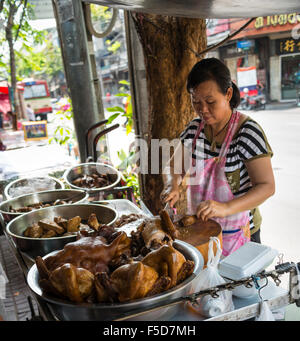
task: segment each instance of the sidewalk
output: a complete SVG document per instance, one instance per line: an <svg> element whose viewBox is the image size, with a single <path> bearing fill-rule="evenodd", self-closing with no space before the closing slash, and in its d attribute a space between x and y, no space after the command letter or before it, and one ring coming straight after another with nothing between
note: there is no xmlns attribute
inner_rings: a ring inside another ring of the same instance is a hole
<svg viewBox="0 0 300 341"><path fill-rule="evenodd" d="M293 102L271 102L266 104L266 110L283 110L292 108L296 108L297 106L296 101L291 101Z"/></svg>

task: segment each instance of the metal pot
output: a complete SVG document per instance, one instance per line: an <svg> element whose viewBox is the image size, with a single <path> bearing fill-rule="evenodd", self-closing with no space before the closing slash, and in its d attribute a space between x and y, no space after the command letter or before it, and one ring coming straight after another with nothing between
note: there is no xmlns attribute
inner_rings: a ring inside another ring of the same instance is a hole
<svg viewBox="0 0 300 341"><path fill-rule="evenodd" d="M9 211L10 207L15 209L41 202L53 202L59 199L65 199L66 201L73 200L74 203L82 203L88 200L88 195L84 190L64 189L55 190L38 192L37 192L24 195L11 199L5 201L0 204L0 214L2 214L5 222L7 223L13 219L26 213L27 212L18 212L14 213Z"/></svg>
<svg viewBox="0 0 300 341"><path fill-rule="evenodd" d="M69 168L64 174L64 178L66 182L71 188L84 190L89 193L95 193L111 189L119 183L121 179L121 174L118 170L111 166L106 164L93 162L88 163L83 163L78 165L74 167ZM111 185L103 187L97 188L87 188L75 186L72 182L81 175L92 175L93 173L104 174L110 174L113 181Z"/></svg>
<svg viewBox="0 0 300 341"><path fill-rule="evenodd" d="M195 282L197 282L197 278L203 268L203 258L201 254L196 248L185 242L176 240L173 245L179 251L188 259L195 261L195 266L193 274L183 282L175 287L162 293L149 297L135 300L125 303L117 303L105 304L101 303L95 304L86 303L80 304L73 303L70 301L60 299L43 293L41 288L38 283L39 279L39 274L36 265L32 266L27 275L27 282L30 289L50 306L52 311L59 320L70 321L93 321L114 320L122 317L122 314L126 314L131 311L135 311L139 308L141 312L146 309L155 307L168 302L172 299L181 297L194 292ZM168 319L179 311L177 309L183 309L181 303L173 306L168 307L144 314L138 319L147 320L158 320ZM46 258L56 253L54 252L44 257Z"/></svg>
<svg viewBox="0 0 300 341"><path fill-rule="evenodd" d="M56 178L48 176L39 176L41 177L22 178L15 180L11 182L5 187L4 192L5 199L8 200L18 196L19 195L14 195L12 194L12 190L18 187L28 185L28 181L39 181L44 182L52 180L53 181L50 181L55 183L55 189L64 189L65 187L63 183L63 182ZM37 192L41 192L41 189L37 190L36 191L33 187L32 191L27 192L26 194ZM43 187L42 191L43 190L47 190L48 189ZM49 188L49 190L51 189L52 190L54 188Z"/></svg>
<svg viewBox="0 0 300 341"><path fill-rule="evenodd" d="M76 235L72 236L67 236L47 238L31 238L23 236L23 234L27 227L43 218L54 219L54 217L59 216L68 219L75 216L79 216L86 221L91 213L95 213L100 223L111 225L117 219L118 215L116 210L106 206L95 204L71 204L69 205L63 205L44 208L24 214L9 222L6 228L7 233L11 236L19 249L34 259L38 256L43 256L55 250L63 249L64 245L68 243L76 240Z"/></svg>

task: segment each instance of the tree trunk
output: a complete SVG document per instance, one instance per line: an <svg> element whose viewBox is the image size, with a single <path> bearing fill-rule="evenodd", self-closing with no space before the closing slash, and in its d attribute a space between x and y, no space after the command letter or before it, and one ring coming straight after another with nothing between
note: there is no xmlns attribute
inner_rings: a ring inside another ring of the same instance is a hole
<svg viewBox="0 0 300 341"><path fill-rule="evenodd" d="M5 30L6 32L6 39L8 43L9 47L10 61L11 86L13 91L13 96L12 103L13 101L12 110L12 121L13 129L17 131L17 120L19 109L19 102L17 94L17 89L16 68L15 59L14 46L13 35L12 30L14 22L14 17L17 11L17 7L16 5L12 3L9 8L9 15L7 25Z"/></svg>
<svg viewBox="0 0 300 341"><path fill-rule="evenodd" d="M189 95L186 89L186 82L188 74L192 67L199 59L193 51L200 52L206 48L206 27L204 19L195 19L135 13L133 17L138 35L140 39L143 49L145 61L149 105L148 134L148 148L151 149L151 140L165 138L170 140L177 138L191 119L195 118L195 114L192 108ZM160 198L160 194L163 188L161 168L159 174L153 174L149 173L145 178L145 187L141 193L146 193L142 199L153 214L157 214L161 208ZM177 206L180 212L185 210L185 191L183 187L181 198ZM150 171L151 167L150 152L149 155L148 165Z"/></svg>

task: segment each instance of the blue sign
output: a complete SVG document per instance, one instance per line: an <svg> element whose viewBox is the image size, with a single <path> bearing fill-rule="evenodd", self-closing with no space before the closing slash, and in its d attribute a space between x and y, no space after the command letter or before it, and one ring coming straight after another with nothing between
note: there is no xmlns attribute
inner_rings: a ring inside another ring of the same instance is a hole
<svg viewBox="0 0 300 341"><path fill-rule="evenodd" d="M36 83L36 81L28 81L30 82L25 82L26 87L27 86L31 85L35 85Z"/></svg>
<svg viewBox="0 0 300 341"><path fill-rule="evenodd" d="M251 40L244 40L242 41L238 41L237 44L237 48L244 49L250 49L253 45L253 41Z"/></svg>

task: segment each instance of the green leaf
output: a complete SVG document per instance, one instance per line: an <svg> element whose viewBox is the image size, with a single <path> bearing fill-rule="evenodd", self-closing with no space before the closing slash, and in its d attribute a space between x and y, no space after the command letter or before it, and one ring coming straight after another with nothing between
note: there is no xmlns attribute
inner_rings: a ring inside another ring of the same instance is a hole
<svg viewBox="0 0 300 341"><path fill-rule="evenodd" d="M120 114L121 113L117 113L112 115L108 118L108 120L107 124L109 124L113 122Z"/></svg>
<svg viewBox="0 0 300 341"><path fill-rule="evenodd" d="M126 134L128 135L132 130L132 125L127 124L126 127Z"/></svg>
<svg viewBox="0 0 300 341"><path fill-rule="evenodd" d="M131 95L127 93L117 93L119 94L115 94L114 96L119 97L128 97Z"/></svg>
<svg viewBox="0 0 300 341"><path fill-rule="evenodd" d="M121 80L120 82L119 80L119 84L129 85L128 86L131 84L129 82L125 80Z"/></svg>
<svg viewBox="0 0 300 341"><path fill-rule="evenodd" d="M114 112L119 111L124 113L126 111L124 109L118 106L114 106L116 107L110 107L105 109L110 112Z"/></svg>

